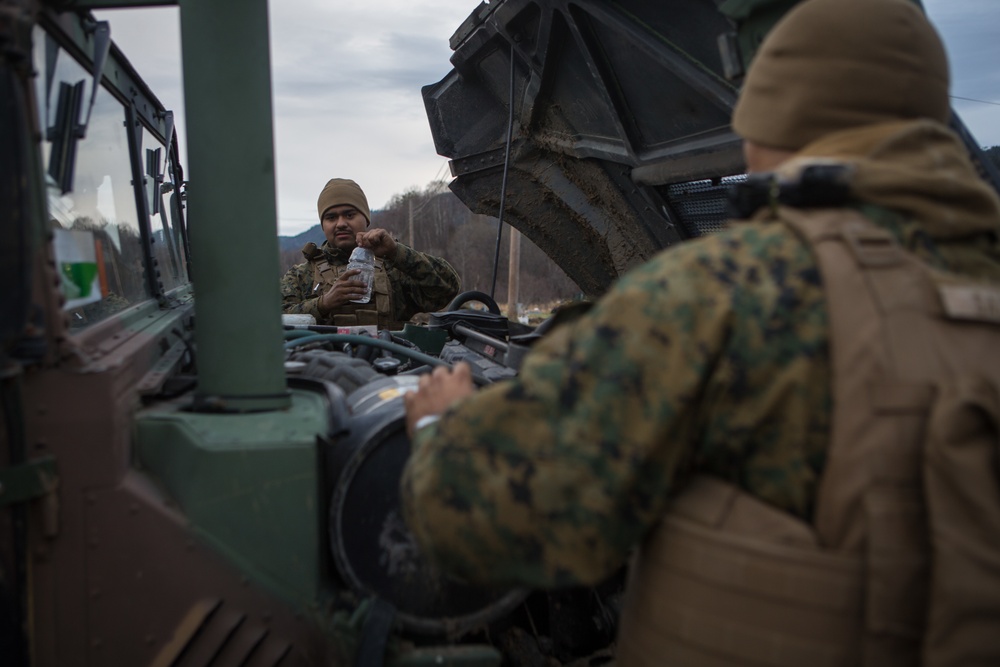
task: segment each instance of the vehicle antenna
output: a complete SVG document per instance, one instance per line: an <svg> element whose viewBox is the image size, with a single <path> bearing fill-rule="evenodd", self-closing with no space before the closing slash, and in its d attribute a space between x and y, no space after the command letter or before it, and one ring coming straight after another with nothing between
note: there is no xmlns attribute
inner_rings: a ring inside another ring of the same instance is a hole
<svg viewBox="0 0 1000 667"><path fill-rule="evenodd" d="M510 75L509 98L509 114L506 140L503 172L499 206L497 234L490 297L495 299L495 293L502 235L506 192L514 118L514 91L515 77L514 44L512 40L510 47Z"/></svg>

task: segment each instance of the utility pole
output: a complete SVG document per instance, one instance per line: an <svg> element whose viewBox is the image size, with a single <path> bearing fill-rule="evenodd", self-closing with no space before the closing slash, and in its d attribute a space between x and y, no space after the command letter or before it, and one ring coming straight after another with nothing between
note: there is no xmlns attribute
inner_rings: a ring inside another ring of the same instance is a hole
<svg viewBox="0 0 1000 667"><path fill-rule="evenodd" d="M409 245L412 249L414 246L414 237L413 214L413 198L412 196L408 198L408 218L409 240Z"/></svg>
<svg viewBox="0 0 1000 667"><path fill-rule="evenodd" d="M510 227L510 250L509 254L507 318L512 321L518 321L519 280L520 248L521 233L513 227Z"/></svg>

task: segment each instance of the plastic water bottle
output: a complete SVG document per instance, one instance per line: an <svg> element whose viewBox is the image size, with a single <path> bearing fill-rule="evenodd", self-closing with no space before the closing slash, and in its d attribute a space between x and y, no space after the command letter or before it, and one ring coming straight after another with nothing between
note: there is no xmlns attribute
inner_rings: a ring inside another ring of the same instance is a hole
<svg viewBox="0 0 1000 667"><path fill-rule="evenodd" d="M347 266L347 270L360 269L361 273L352 277L352 279L366 283L366 291L364 296L360 298L351 300L355 303L368 303L371 298L373 287L375 266L374 263L374 256L371 250L359 246L353 250Z"/></svg>

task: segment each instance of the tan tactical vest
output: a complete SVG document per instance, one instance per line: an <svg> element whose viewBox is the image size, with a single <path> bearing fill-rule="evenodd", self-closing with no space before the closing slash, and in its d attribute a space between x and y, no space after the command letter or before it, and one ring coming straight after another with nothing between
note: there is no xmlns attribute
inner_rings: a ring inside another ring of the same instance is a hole
<svg viewBox="0 0 1000 667"><path fill-rule="evenodd" d="M375 325L380 329L400 329L392 319L392 308L390 282L382 260L376 258L372 300L365 304L350 303L340 306L332 316L328 316L327 321L319 324L331 324L335 326L354 326ZM311 242L302 249L303 254L313 267L314 281L319 287L317 294L328 291L347 267L329 264L322 252Z"/></svg>
<svg viewBox="0 0 1000 667"><path fill-rule="evenodd" d="M835 210L805 212L781 208L779 217L812 246L820 265L830 315L834 405L830 451L819 489L815 526L800 521L717 479L695 478L639 550L631 568L618 643L618 667L675 665L792 667L1000 664L1000 289L933 270L901 249L889 234L855 213Z"/></svg>

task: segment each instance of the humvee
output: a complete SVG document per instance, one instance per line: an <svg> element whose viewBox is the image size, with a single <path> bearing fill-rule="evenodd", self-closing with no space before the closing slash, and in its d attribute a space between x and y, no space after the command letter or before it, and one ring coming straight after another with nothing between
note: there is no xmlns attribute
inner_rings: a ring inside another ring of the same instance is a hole
<svg viewBox="0 0 1000 667"><path fill-rule="evenodd" d="M429 367L467 360L481 384L509 378L547 326L523 327L502 317L490 295L470 290L423 326L368 337L282 323L279 303L266 1L179 0L0 0L0 253L0 427L0 664L37 667L100 665L485 665L600 664L612 659L621 577L591 589L547 592L479 589L439 572L421 557L399 516L396 486L408 451L401 397ZM768 28L795 0L762 0L720 4L712 0L501 0L481 4L451 38L453 71L423 92L437 151L452 159L452 189L474 210L505 218L551 255L588 295L599 296L619 274L669 245L722 228L726 185L742 178L742 157L727 124L741 69ZM112 26L93 17L92 8L180 4L189 170L181 166L173 117L111 39ZM954 124L975 156L976 146L956 116ZM982 163L984 177L1000 184L993 167ZM486 312L462 308L470 300L485 303Z"/></svg>

